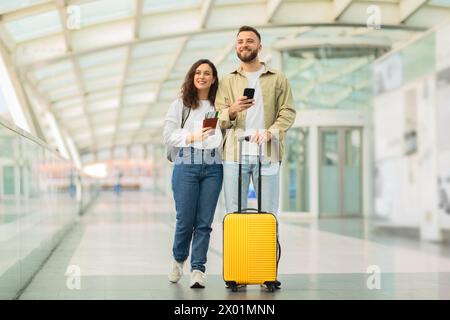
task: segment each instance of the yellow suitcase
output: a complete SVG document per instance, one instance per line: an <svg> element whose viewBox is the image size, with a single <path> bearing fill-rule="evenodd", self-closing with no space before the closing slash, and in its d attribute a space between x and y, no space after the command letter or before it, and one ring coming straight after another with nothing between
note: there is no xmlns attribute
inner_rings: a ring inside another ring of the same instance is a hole
<svg viewBox="0 0 450 320"><path fill-rule="evenodd" d="M223 220L223 277L226 284L234 293L240 285L255 284L265 284L271 293L275 289L279 289L280 284L277 280L277 267L281 252L279 244L277 240L277 220L274 214L261 211L261 179L258 179L258 210L254 209L241 209L241 195L242 169L241 160L239 163L238 211L226 214ZM240 151L242 151L242 140L246 139L248 142L248 137L240 139ZM259 176L261 176L261 166L259 162Z"/></svg>

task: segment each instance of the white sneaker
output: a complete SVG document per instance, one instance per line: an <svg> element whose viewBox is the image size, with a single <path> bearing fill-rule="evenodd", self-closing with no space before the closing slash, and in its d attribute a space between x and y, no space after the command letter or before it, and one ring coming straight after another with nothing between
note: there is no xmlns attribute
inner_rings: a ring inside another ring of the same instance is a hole
<svg viewBox="0 0 450 320"><path fill-rule="evenodd" d="M199 270L193 270L191 274L191 278L190 285L191 288L205 288L206 277L205 273L204 273Z"/></svg>
<svg viewBox="0 0 450 320"><path fill-rule="evenodd" d="M177 283L181 278L183 274L183 270L184 262L179 262L175 261L174 260L172 269L168 276L170 282L175 283Z"/></svg>

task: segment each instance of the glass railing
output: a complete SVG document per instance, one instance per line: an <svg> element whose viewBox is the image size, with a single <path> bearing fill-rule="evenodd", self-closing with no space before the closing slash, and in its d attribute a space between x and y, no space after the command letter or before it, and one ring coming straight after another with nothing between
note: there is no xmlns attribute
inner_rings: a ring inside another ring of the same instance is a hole
<svg viewBox="0 0 450 320"><path fill-rule="evenodd" d="M11 299L17 296L21 289L25 287L51 252L61 240L67 230L73 226L82 211L96 195L96 189L90 184L83 190L80 175L70 160L63 159L56 151L52 150L43 142L20 129L0 119L0 299Z"/></svg>

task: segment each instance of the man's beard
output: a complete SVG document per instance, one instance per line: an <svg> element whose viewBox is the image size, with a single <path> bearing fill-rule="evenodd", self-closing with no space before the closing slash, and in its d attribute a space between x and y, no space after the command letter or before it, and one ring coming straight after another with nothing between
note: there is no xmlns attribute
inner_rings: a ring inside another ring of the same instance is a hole
<svg viewBox="0 0 450 320"><path fill-rule="evenodd" d="M238 52L237 53L238 58L243 62L246 63L253 61L257 56L258 55L258 51L256 50L252 51L251 51L250 55L249 55L245 57L243 56Z"/></svg>

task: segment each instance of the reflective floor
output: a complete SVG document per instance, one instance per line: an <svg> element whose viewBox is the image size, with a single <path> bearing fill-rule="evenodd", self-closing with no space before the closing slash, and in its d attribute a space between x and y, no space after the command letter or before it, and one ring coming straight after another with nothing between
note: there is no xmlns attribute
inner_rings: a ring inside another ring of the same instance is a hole
<svg viewBox="0 0 450 320"><path fill-rule="evenodd" d="M399 236L391 232L375 231L370 223L361 219L300 220L284 216L280 217L280 234L282 246L282 256L279 267L279 279L282 283L282 289L272 293L258 286L248 286L235 293L225 288L222 278L222 221L224 210L221 201L216 213L207 264L207 285L205 289L190 289L187 264L184 278L177 284L170 284L166 278L171 264L171 247L174 230L175 213L172 201L152 196L147 193L126 193L119 196L104 192L58 246L21 295L19 299L450 299L450 246L421 242L413 237Z"/></svg>

